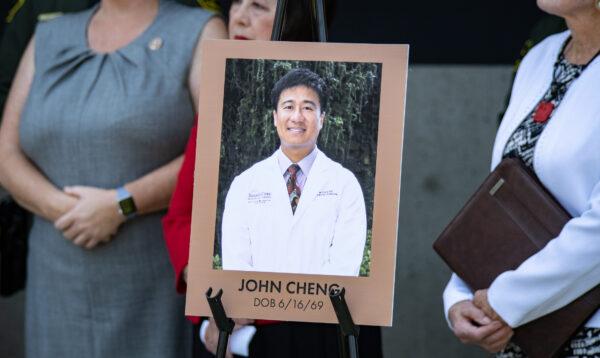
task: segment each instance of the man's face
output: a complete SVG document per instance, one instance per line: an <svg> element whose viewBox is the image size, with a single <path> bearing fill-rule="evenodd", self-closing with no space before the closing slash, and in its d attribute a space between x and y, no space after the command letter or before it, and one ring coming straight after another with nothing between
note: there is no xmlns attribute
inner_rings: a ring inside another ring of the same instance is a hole
<svg viewBox="0 0 600 358"><path fill-rule="evenodd" d="M281 144L284 149L312 149L315 145L324 120L324 113L321 113L320 103L318 95L315 91L308 87L304 86L297 86L286 89L281 92L276 109L273 113L274 121Z"/></svg>

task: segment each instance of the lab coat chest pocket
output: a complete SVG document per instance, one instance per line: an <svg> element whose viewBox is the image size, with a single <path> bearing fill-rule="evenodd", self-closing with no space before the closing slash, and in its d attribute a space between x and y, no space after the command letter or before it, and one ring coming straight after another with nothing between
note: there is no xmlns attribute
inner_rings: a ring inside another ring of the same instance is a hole
<svg viewBox="0 0 600 358"><path fill-rule="evenodd" d="M273 200L273 193L269 191L252 191L248 193L247 200L248 215L251 227L253 223L257 223L261 217L265 218L264 217L272 212Z"/></svg>
<svg viewBox="0 0 600 358"><path fill-rule="evenodd" d="M261 250L261 244L264 241L260 238L270 237L272 234L270 228L274 219L274 215L276 211L274 207L274 202L273 193L270 191L259 190L249 191L247 198L247 212L248 224L251 238L252 238L253 249Z"/></svg>
<svg viewBox="0 0 600 358"><path fill-rule="evenodd" d="M313 232L323 238L325 237L329 239L323 242L323 243L329 246L333 237L335 226L339 212L340 194L339 192L333 189L324 188L315 194L312 204L307 208L308 214L310 217Z"/></svg>

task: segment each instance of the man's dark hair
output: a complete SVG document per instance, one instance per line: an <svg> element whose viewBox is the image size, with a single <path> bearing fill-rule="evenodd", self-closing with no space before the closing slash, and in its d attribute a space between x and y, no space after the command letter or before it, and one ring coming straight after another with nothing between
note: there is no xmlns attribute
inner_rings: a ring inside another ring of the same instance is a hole
<svg viewBox="0 0 600 358"><path fill-rule="evenodd" d="M324 112L327 105L327 96L326 98L327 87L325 81L315 73L305 68L298 68L290 71L276 82L271 92L271 98L273 109L277 110L277 105L282 92L287 89L300 86L305 86L315 91L319 98L319 102L321 111Z"/></svg>

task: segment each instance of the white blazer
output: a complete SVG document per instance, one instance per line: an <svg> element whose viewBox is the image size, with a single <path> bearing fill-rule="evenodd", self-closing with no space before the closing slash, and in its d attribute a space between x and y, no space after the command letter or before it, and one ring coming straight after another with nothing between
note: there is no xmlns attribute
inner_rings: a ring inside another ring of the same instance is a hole
<svg viewBox="0 0 600 358"><path fill-rule="evenodd" d="M317 155L306 180L295 214L292 212L286 184L277 161L276 153L246 170L233 180L226 198L222 223L222 241L223 269L236 270L358 276L366 239L366 215L364 198L359 183L351 172L318 151Z"/></svg>
<svg viewBox="0 0 600 358"><path fill-rule="evenodd" d="M489 288L489 303L500 316L512 327L516 327L563 307L600 283L600 58L596 58L573 83L542 133L535 148L533 164L536 173L543 184L573 217L566 225L558 236L539 252L528 259L515 270L505 272L496 278ZM568 31L549 37L532 49L523 60L516 77L509 106L498 132L493 150L492 169L499 163L507 140L524 118L531 112L551 84L553 67L562 45L569 35ZM472 298L471 289L459 278L454 273L444 292L444 302L446 314L451 306L458 301ZM600 327L600 311L597 311L585 325L589 327Z"/></svg>

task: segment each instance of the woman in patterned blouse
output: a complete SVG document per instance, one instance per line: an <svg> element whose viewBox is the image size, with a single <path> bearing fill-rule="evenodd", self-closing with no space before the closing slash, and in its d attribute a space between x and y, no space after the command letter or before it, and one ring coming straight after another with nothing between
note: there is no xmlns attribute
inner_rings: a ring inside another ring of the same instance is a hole
<svg viewBox="0 0 600 358"><path fill-rule="evenodd" d="M505 272L496 278L488 289L473 292L457 275L453 275L444 293L445 310L454 333L464 343L476 344L500 357L526 357L526 353L510 342L513 329L561 308L600 284L600 101L597 96L600 91L600 0L538 0L538 6L544 11L564 18L570 30L549 37L530 51L523 61L516 76L510 103L498 132L493 150L492 169L505 157L518 157L533 170L543 184L573 217L553 241L514 270ZM600 311L597 311L572 338L561 353L561 357L600 357Z"/></svg>

